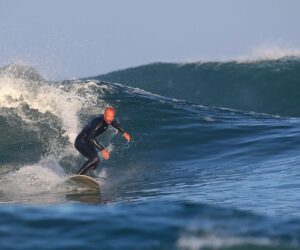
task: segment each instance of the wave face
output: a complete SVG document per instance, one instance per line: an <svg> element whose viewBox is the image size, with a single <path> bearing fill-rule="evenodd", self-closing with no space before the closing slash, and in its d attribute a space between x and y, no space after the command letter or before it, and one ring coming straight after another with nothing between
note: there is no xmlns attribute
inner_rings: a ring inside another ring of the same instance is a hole
<svg viewBox="0 0 300 250"><path fill-rule="evenodd" d="M140 88L163 96L185 100L199 104L213 106L232 108L234 109L286 116L300 116L300 93L299 89L300 77L300 61L299 57L287 57L275 60L268 60L236 62L216 62L177 64L165 63L158 63L114 72L104 75L93 77L98 80L103 80L111 82L117 82L131 86Z"/></svg>
<svg viewBox="0 0 300 250"><path fill-rule="evenodd" d="M299 118L288 118L256 113L209 107L156 95L137 88L95 80L74 80L58 82L50 82L44 79L32 68L14 65L0 70L0 129L2 138L0 142L0 203L9 205L0 207L0 246L4 249L29 249L42 244L45 249L97 249L101 246L105 249L133 249L138 248L165 249L300 249L299 171L300 161L298 146L300 142ZM111 128L99 139L111 152L111 160L102 162L95 174L108 180L102 182L102 195L71 190L64 183L65 178L75 172L84 160L74 149L73 144L76 135L88 120L101 113L107 105L115 106L120 123L133 137L132 143L127 143ZM46 207L36 204L53 204ZM69 232L62 238L61 232ZM20 245L26 237L27 243Z"/></svg>

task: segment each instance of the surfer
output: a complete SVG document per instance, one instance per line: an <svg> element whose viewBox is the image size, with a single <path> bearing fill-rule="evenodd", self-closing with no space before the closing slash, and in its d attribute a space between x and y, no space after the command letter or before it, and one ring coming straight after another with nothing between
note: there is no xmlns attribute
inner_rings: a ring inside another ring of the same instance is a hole
<svg viewBox="0 0 300 250"><path fill-rule="evenodd" d="M85 175L88 171L92 169L96 169L100 161L98 154L96 149L100 150L105 160L108 160L110 156L108 151L96 140L96 137L102 133L107 129L110 124L115 128L122 133L123 137L129 142L131 139L130 135L122 129L118 123L114 120L116 111L113 107L107 107L104 112L104 114L97 117L91 120L82 130L77 137L74 144L76 149L84 156L88 159L83 165L76 173L80 175Z"/></svg>

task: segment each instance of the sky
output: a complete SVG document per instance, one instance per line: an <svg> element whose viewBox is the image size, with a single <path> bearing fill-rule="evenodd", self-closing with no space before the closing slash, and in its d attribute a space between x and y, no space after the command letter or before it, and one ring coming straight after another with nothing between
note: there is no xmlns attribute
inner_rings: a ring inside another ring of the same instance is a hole
<svg viewBox="0 0 300 250"><path fill-rule="evenodd" d="M13 63L20 63L32 66L48 79L68 79L92 76L130 67L156 62L184 62L218 60L229 60L233 58L244 57L260 54L285 53L300 53L300 14L300 0L150 0L25 0L0 0L0 67Z"/></svg>

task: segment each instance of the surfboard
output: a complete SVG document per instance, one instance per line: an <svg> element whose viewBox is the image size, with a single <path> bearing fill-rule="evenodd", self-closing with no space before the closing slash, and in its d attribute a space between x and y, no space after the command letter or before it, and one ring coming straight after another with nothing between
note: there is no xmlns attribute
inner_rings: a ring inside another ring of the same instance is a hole
<svg viewBox="0 0 300 250"><path fill-rule="evenodd" d="M68 177L66 181L68 183L74 184L82 188L85 188L95 190L99 190L100 192L100 185L96 180L89 176L83 175L75 175Z"/></svg>

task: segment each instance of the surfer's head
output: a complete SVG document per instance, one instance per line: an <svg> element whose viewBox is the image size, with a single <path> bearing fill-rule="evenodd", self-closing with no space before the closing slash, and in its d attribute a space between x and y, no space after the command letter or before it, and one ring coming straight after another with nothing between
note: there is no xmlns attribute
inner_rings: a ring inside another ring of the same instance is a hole
<svg viewBox="0 0 300 250"><path fill-rule="evenodd" d="M114 119L116 110L112 107L107 107L104 112L104 120L107 124L111 124Z"/></svg>

